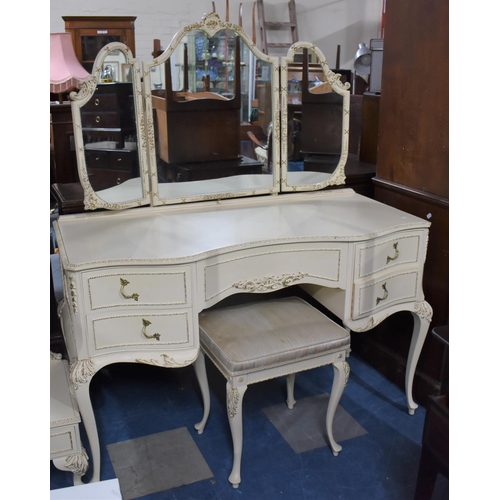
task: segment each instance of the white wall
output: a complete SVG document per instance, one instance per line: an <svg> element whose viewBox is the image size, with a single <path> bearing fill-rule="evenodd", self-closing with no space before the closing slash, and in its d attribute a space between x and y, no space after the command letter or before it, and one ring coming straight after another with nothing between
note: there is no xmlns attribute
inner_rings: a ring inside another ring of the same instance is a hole
<svg viewBox="0 0 500 500"><path fill-rule="evenodd" d="M136 16L135 28L136 56L142 60L150 60L153 47L153 39L160 39L164 49L172 37L181 27L199 21L205 12L212 12L212 0L131 0L125 3L121 0L50 0L50 33L65 31L62 16L77 15ZM379 38L383 0L310 0L296 2L299 39L314 43L323 51L331 68L335 68L337 45L341 46L340 69L352 69L353 58L360 42L364 42L368 45L371 38ZM289 17L287 0L265 0L265 13L267 21L287 21ZM251 37L252 31L252 9L253 1L242 1L243 27ZM240 3L233 0L229 2L230 22L237 23ZM216 12L225 20L226 0L215 0ZM280 37L280 41L290 41L284 32ZM257 43L260 47L260 40L257 30ZM284 52L275 55L286 55Z"/></svg>

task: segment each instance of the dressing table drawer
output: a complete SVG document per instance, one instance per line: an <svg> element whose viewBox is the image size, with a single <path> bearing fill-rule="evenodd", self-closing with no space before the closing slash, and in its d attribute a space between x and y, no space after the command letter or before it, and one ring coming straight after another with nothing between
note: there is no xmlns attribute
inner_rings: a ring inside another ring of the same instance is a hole
<svg viewBox="0 0 500 500"><path fill-rule="evenodd" d="M122 351L139 351L155 349L165 350L167 346L169 351L176 348L182 349L194 346L193 324L192 311L178 309L160 313L144 310L131 314L92 316L87 316L88 342L88 349L90 357Z"/></svg>
<svg viewBox="0 0 500 500"><path fill-rule="evenodd" d="M360 283L355 283L353 289L352 314L352 319L356 319L364 317L391 306L406 302L412 301L423 300L421 285L421 270L411 270L383 276L375 280L367 280Z"/></svg>
<svg viewBox="0 0 500 500"><path fill-rule="evenodd" d="M199 298L205 303L204 307L208 307L223 298L233 293L246 292L269 292L290 286L307 282L337 288L345 288L347 261L347 243L307 243L295 245L279 245L263 247L240 251L207 259L199 269L203 276L198 276L204 284L204 296Z"/></svg>
<svg viewBox="0 0 500 500"><path fill-rule="evenodd" d="M402 233L384 238L379 238L362 244L356 245L355 258L355 279L361 279L398 266L409 264L414 265L419 264L423 265L425 255L427 236L425 232L420 231Z"/></svg>
<svg viewBox="0 0 500 500"><path fill-rule="evenodd" d="M149 306L154 307L191 307L192 302L191 281L191 270L189 266L184 266L162 271L156 268L129 268L125 270L111 269L105 272L99 271L83 273L82 277L85 291L86 311L93 311L106 308L124 308Z"/></svg>
<svg viewBox="0 0 500 500"><path fill-rule="evenodd" d="M50 429L50 458L53 459L63 456L73 455L81 451L79 429L77 424L72 424L59 428Z"/></svg>

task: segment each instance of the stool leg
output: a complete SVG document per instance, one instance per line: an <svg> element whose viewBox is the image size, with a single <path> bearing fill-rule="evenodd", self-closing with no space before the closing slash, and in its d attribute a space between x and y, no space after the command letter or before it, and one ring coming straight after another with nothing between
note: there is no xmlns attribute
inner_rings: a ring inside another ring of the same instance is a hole
<svg viewBox="0 0 500 500"><path fill-rule="evenodd" d="M296 402L294 398L294 389L295 377L295 373L287 376L287 405L289 409L292 409Z"/></svg>
<svg viewBox="0 0 500 500"><path fill-rule="evenodd" d="M343 392L348 380L350 369L349 365L345 359L345 354L343 354L342 359L333 363L334 377L331 393L327 410L326 423L328 438L334 455L337 456L342 449L342 447L334 440L333 435L332 427L334 415Z"/></svg>
<svg viewBox="0 0 500 500"><path fill-rule="evenodd" d="M198 423L193 426L198 430L198 434L202 434L209 415L210 409L210 397L208 381L206 372L205 357L204 353L200 350L199 355L193 365L195 372L200 388L202 396L204 410L202 420Z"/></svg>
<svg viewBox="0 0 500 500"><path fill-rule="evenodd" d="M238 488L241 481L241 474L240 476L243 438L242 415L242 407L243 397L248 386L233 387L229 381L226 385L227 405L228 418L233 442L233 465L232 470L228 479L233 486L233 488Z"/></svg>

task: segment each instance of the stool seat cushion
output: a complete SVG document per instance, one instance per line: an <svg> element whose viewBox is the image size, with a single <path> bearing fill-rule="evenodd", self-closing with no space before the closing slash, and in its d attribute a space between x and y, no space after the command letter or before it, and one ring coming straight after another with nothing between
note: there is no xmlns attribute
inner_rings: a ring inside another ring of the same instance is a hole
<svg viewBox="0 0 500 500"><path fill-rule="evenodd" d="M213 358L217 359L220 364L230 375L234 376L294 362L349 348L350 336L347 331L305 301L297 297L287 297L204 311L199 315L201 347Z"/></svg>

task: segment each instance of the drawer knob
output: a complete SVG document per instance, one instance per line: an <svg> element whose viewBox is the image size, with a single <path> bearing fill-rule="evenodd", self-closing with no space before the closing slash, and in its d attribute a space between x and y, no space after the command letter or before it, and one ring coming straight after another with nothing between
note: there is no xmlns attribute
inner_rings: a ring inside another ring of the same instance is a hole
<svg viewBox="0 0 500 500"><path fill-rule="evenodd" d="M388 264L390 261L395 260L399 257L398 242L397 242L393 244L393 248L395 251L393 256L387 256L386 264Z"/></svg>
<svg viewBox="0 0 500 500"><path fill-rule="evenodd" d="M95 105L98 106L99 106L100 102L99 99L96 98L95 101Z"/></svg>
<svg viewBox="0 0 500 500"><path fill-rule="evenodd" d="M142 332L145 337L150 339L154 338L159 341L160 339L160 335L161 334L157 333L151 335L146 332L146 328L152 323L148 320L144 319L142 319L143 325Z"/></svg>
<svg viewBox="0 0 500 500"><path fill-rule="evenodd" d="M133 299L138 302L139 294L135 293L133 293L129 295L125 293L124 289L125 285L126 287L129 283L130 282L124 279L120 278L121 285L120 292L123 297L127 299Z"/></svg>
<svg viewBox="0 0 500 500"><path fill-rule="evenodd" d="M98 123L100 122L100 118L98 115L95 119L95 122Z"/></svg>
<svg viewBox="0 0 500 500"><path fill-rule="evenodd" d="M377 297L376 302L377 305L382 301L386 299L387 299L388 295L389 295L387 289L386 284L385 282L382 286L384 293L382 297Z"/></svg>

